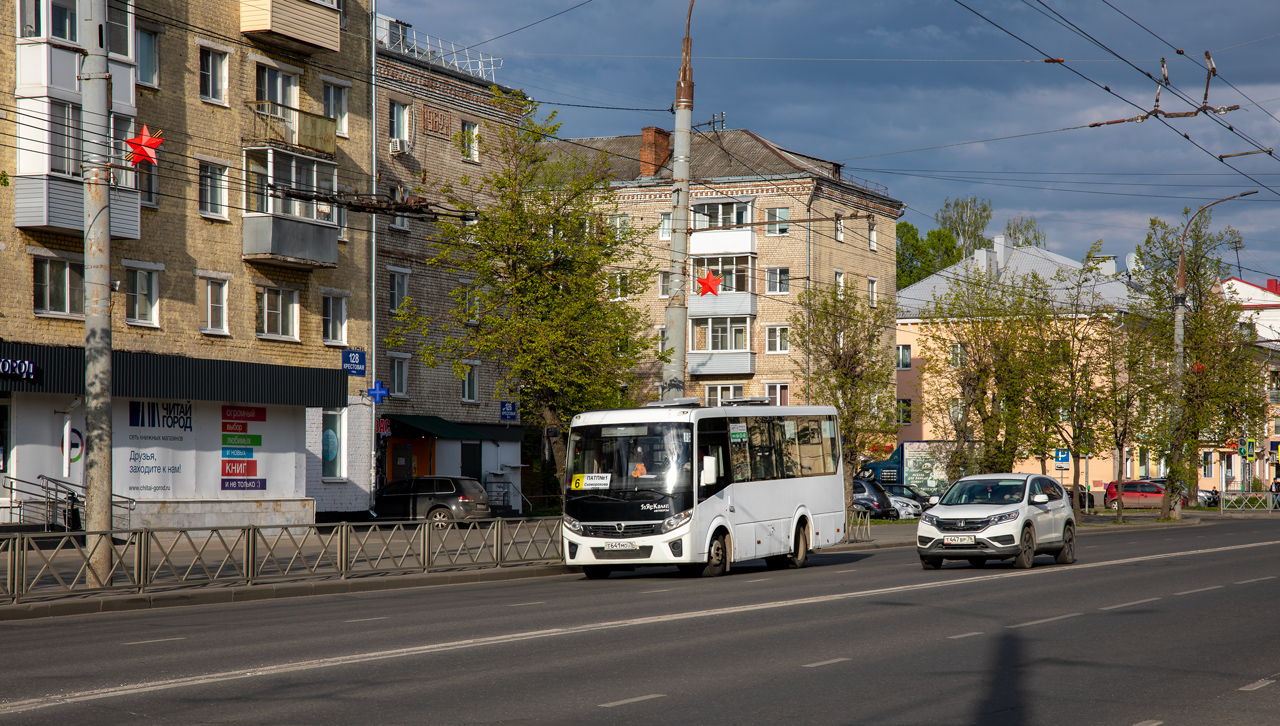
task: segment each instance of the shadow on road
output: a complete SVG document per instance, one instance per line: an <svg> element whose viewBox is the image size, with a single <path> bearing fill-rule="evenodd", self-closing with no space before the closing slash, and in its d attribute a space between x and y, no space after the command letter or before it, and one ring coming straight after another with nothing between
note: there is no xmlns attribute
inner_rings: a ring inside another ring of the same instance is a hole
<svg viewBox="0 0 1280 726"><path fill-rule="evenodd" d="M1029 706L1023 688L1023 647L1021 639L1016 634L1006 633L998 639L988 679L986 695L978 705L972 721L975 726L1022 726L1030 722Z"/></svg>

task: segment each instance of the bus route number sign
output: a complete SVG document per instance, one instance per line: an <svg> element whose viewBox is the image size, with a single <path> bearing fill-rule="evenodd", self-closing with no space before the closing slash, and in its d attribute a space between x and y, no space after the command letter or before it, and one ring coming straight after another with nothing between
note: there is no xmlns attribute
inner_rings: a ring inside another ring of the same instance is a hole
<svg viewBox="0 0 1280 726"><path fill-rule="evenodd" d="M744 423L729 423L730 440L733 442L747 442L747 425Z"/></svg>
<svg viewBox="0 0 1280 726"><path fill-rule="evenodd" d="M609 489L611 478L611 474L607 473L600 474L596 474L578 474L574 475L571 483L571 489L575 490L596 489Z"/></svg>

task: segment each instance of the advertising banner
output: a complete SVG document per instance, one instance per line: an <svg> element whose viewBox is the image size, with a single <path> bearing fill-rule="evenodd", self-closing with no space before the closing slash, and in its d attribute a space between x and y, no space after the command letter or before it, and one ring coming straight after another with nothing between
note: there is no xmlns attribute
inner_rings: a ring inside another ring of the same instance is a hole
<svg viewBox="0 0 1280 726"><path fill-rule="evenodd" d="M906 484L913 485L925 495L941 494L948 485L943 458L934 450L933 445L927 442L903 442L903 466Z"/></svg>

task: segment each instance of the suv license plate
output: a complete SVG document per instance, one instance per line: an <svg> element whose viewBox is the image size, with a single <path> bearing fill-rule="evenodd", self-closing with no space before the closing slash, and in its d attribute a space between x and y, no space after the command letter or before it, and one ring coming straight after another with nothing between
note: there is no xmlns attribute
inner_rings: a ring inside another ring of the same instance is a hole
<svg viewBox="0 0 1280 726"><path fill-rule="evenodd" d="M637 545L633 542L629 541L609 541L604 543L604 550L634 550L638 549Z"/></svg>
<svg viewBox="0 0 1280 726"><path fill-rule="evenodd" d="M975 539L974 535L946 535L944 538L944 544L949 545L958 545L973 544L975 543Z"/></svg>

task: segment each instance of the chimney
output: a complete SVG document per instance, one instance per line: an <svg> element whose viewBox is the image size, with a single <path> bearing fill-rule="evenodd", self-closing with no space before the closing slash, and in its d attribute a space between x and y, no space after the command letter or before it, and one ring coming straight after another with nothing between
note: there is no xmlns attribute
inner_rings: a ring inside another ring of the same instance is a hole
<svg viewBox="0 0 1280 726"><path fill-rule="evenodd" d="M640 176L645 177L655 177L670 157L670 132L653 126L642 128L642 143L640 153Z"/></svg>
<svg viewBox="0 0 1280 726"><path fill-rule="evenodd" d="M1274 279L1267 279L1267 290L1272 293L1280 295L1280 280Z"/></svg>
<svg viewBox="0 0 1280 726"><path fill-rule="evenodd" d="M1086 263L1090 260L1094 261L1097 266L1098 274L1106 276L1115 276L1117 271L1116 257L1112 256L1100 255L1100 256L1087 258Z"/></svg>
<svg viewBox="0 0 1280 726"><path fill-rule="evenodd" d="M1004 268L1012 252L1012 247L1003 235L995 235L993 240L994 264L1000 268Z"/></svg>

